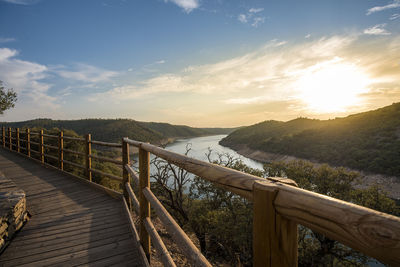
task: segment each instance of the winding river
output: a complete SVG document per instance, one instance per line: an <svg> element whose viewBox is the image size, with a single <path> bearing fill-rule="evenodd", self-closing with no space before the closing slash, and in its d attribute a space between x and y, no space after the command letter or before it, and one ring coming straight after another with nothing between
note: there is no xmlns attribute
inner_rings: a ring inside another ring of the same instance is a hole
<svg viewBox="0 0 400 267"><path fill-rule="evenodd" d="M208 153L209 147L212 151L211 158L216 159L219 154L227 154L231 155L235 158L241 159L244 163L250 167L257 169L263 169L263 164L259 162L243 156L239 154L235 151L229 148L222 146L218 144L220 140L227 135L212 135L214 136L196 137L197 138L179 139L172 143L167 145L166 149L177 153L184 154L188 145L191 149L188 156L201 160L208 161L206 154Z"/></svg>

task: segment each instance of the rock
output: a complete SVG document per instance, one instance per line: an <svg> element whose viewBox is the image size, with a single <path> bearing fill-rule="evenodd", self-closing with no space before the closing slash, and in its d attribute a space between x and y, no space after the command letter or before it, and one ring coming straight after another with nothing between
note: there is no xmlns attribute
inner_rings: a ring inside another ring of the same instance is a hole
<svg viewBox="0 0 400 267"><path fill-rule="evenodd" d="M17 187L13 181L7 178L0 172L0 253L2 252L11 240L16 231L18 231L24 224L27 220L28 216L26 208L26 196L25 192Z"/></svg>

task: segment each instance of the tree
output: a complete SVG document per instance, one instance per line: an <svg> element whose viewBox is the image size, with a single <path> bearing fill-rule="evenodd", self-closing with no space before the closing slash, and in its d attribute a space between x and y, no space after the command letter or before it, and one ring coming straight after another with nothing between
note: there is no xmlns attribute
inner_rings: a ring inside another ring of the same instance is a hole
<svg viewBox="0 0 400 267"><path fill-rule="evenodd" d="M0 81L0 115L4 113L4 111L14 107L15 103L17 99L17 95L15 91L13 89L9 89L5 90L4 86L2 81Z"/></svg>
<svg viewBox="0 0 400 267"><path fill-rule="evenodd" d="M212 183L194 175L190 175L186 171L155 157L152 162L152 189L171 214L186 231L194 234L203 254L215 265L228 264L235 266L252 266L252 204L247 200L224 189L217 187ZM376 186L365 189L355 189L354 185L360 182L359 173L346 170L345 168L333 168L326 165L315 166L309 161L273 162L264 166L264 170L251 169L238 159L226 154L218 154L216 158L211 156L211 149L207 155L209 162L261 177L285 177L295 180L299 187L346 201L396 215L399 213L398 205ZM372 259L332 239L299 225L299 266L366 266ZM190 147L187 147L186 155L190 154Z"/></svg>

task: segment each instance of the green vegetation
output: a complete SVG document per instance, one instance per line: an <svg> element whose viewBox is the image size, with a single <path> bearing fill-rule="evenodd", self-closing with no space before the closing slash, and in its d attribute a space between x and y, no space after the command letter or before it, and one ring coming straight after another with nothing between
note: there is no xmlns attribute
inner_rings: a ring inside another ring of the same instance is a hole
<svg viewBox="0 0 400 267"><path fill-rule="evenodd" d="M98 160L93 158L92 161L92 168L103 172L117 176L122 177L122 171L121 166L111 163ZM92 180L97 183L117 191L123 191L119 182L108 178L102 175L96 173L92 173ZM64 141L64 149L72 150L78 152L84 153L85 151L84 141L69 140L65 138ZM119 150L92 149L92 155L106 157L113 159L121 157L121 151ZM54 166L59 167L59 161L51 157L58 158L58 149L47 147L44 150L45 155L50 155L50 157L45 157L45 162ZM70 153L71 152L64 152L64 160L66 160L80 165L84 167L85 165L85 161L84 156ZM39 143L39 135L35 134L31 134L31 145L31 157L40 160L40 155L32 151L39 151L39 145L34 143ZM64 170L75 175L85 178L87 177L83 168L78 168L65 162L64 165ZM50 145L54 147L58 147L58 139L51 137L44 137L44 142L46 145ZM83 137L71 130L64 130L64 136L81 138ZM46 134L57 136L60 131L57 127L43 132ZM26 137L25 129L21 129L20 134L20 139L25 139ZM38 133L41 128L31 128L31 133ZM21 142L21 147L25 148L25 142Z"/></svg>
<svg viewBox="0 0 400 267"><path fill-rule="evenodd" d="M135 140L156 143L161 143L167 141L171 138L178 138L193 137L217 134L226 134L235 129L221 128L196 128L178 125L173 125L166 123L143 122L127 119L93 119L71 120L36 119L28 121L7 123L3 123L4 126L11 127L16 127L20 128L25 127L32 128L34 127L48 129L58 128L59 129L69 129L74 131L80 135L91 134L93 139L96 140L110 142L120 142L122 137L128 137Z"/></svg>
<svg viewBox="0 0 400 267"><path fill-rule="evenodd" d="M220 142L221 145L236 148L242 145L246 145L250 148L272 153L295 156L301 158L325 162L337 166L344 166L370 172L396 176L400 177L400 103L396 103L380 109L331 120L315 120L300 118L286 122L267 121L236 130Z"/></svg>
<svg viewBox="0 0 400 267"><path fill-rule="evenodd" d="M203 254L215 265L228 264L235 266L252 266L252 204L245 199L218 187L198 177L191 176L183 170L175 167L156 157L153 161L152 183L151 187L159 199L187 232L192 232L197 239ZM327 165L316 167L311 163L306 161L276 162L265 165L263 171L252 169L239 160L227 155L219 155L218 160L211 162L262 177L274 176L287 177L296 181L299 187L395 215L399 215L399 206L376 186L361 190L353 189L353 183L360 181L359 173L347 171L343 168L332 168ZM372 260L364 255L307 228L299 225L299 266L365 266Z"/></svg>
<svg viewBox="0 0 400 267"><path fill-rule="evenodd" d="M17 99L17 96L15 92L11 89L5 90L2 81L0 81L0 115L4 113L4 111L8 109L13 108Z"/></svg>

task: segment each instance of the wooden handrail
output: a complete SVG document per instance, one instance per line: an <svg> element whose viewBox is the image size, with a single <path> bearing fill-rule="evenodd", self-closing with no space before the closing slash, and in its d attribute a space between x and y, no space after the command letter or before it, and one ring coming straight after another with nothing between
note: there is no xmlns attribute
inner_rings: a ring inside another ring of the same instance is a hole
<svg viewBox="0 0 400 267"><path fill-rule="evenodd" d="M89 156L93 159L99 160L100 161L104 161L112 163L119 165L121 165L124 163L120 160L117 160L109 158L96 155L91 154L93 155Z"/></svg>
<svg viewBox="0 0 400 267"><path fill-rule="evenodd" d="M132 178L133 178L137 186L138 184L139 186L139 175L134 171L132 167L127 164L127 165L124 166L125 168L129 173L131 177Z"/></svg>
<svg viewBox="0 0 400 267"><path fill-rule="evenodd" d="M150 204L143 193L143 189L150 187L150 153L142 149L139 149L139 180L139 198L140 204L139 217L140 221L139 224L140 230L139 228L140 241L142 245L144 251L150 263L151 243L150 236L145 227L144 222L145 218L150 218ZM128 146L128 144L125 145Z"/></svg>
<svg viewBox="0 0 400 267"><path fill-rule="evenodd" d="M47 154L44 154L45 157L53 159L58 161L58 157Z"/></svg>
<svg viewBox="0 0 400 267"><path fill-rule="evenodd" d="M156 250L160 256L160 259L164 266L176 267L174 266L176 266L168 251L150 219L151 218L146 218L144 222L145 227L151 238L156 249Z"/></svg>
<svg viewBox="0 0 400 267"><path fill-rule="evenodd" d="M108 173L102 172L102 171L91 168L90 167L89 171L95 173L105 176L113 180L115 180L121 182L122 180L122 178Z"/></svg>
<svg viewBox="0 0 400 267"><path fill-rule="evenodd" d="M3 147L7 147L12 151L14 146L17 152L24 150L29 158L32 152L39 154L41 163L50 164L43 161L45 157L51 158L59 162L59 168L63 169L63 162L82 169L90 173L96 173L120 182L124 191L124 202L126 207L126 200L133 205L140 215L140 242L142 246L141 250L150 260L150 237L160 254L165 256L165 264L171 264L166 253L166 249L150 221L150 204L164 225L192 263L202 266L210 266L207 261L173 219L151 191L149 176L149 157L150 153L166 160L170 163L182 168L217 185L253 201L253 266L261 266L280 265L295 266L297 262L297 224L301 224L332 239L336 240L348 246L389 265L400 265L400 218L296 187L296 183L289 179L269 177L265 179L213 164L194 159L145 143L123 138L122 144L110 143L90 140L90 135L87 135L84 153L63 148L62 140L85 141L85 139L73 137L65 137L60 132L58 147L43 143L43 137L50 137L41 131L37 133L31 133L30 128L26 129L26 140L20 139L19 130L15 130L16 136L12 137L12 129L3 127L1 139ZM112 147L122 147L123 161L91 155L91 144L102 145ZM123 178L91 168L92 158L122 164ZM139 148L139 176L130 165L129 156L129 144ZM87 157L85 166L63 159L63 152L72 153ZM50 155L44 153L44 147L59 150L59 157ZM130 182L132 177L139 190L139 202L135 195ZM31 134L39 135L39 142L31 142ZM38 150L31 150L30 144L38 145Z"/></svg>
<svg viewBox="0 0 400 267"><path fill-rule="evenodd" d="M66 163L75 167L81 168L82 169L86 169L86 167L82 165L66 160L63 160L63 163Z"/></svg>
<svg viewBox="0 0 400 267"><path fill-rule="evenodd" d="M296 183L292 180L283 178L269 177L265 179L218 165L191 158L187 156L169 151L150 144L131 140L125 137L124 141L136 147L140 148L164 159L171 163L207 180L223 186L227 189L244 197L250 200L252 199L253 186L256 181L263 182L267 179L272 182L279 182L296 186Z"/></svg>
<svg viewBox="0 0 400 267"><path fill-rule="evenodd" d="M116 147L120 148L122 145L118 143L110 143L106 142L98 141L91 140L90 142L93 144L103 146L112 147Z"/></svg>
<svg viewBox="0 0 400 267"><path fill-rule="evenodd" d="M64 136L63 138L68 140L81 141L85 141L85 139L83 138L72 137L68 136Z"/></svg>
<svg viewBox="0 0 400 267"><path fill-rule="evenodd" d="M146 143L135 141L125 138L124 141L160 157L184 169L216 184L224 186L229 190L250 200L254 199L253 190L255 185L265 191L273 191L275 195L272 203L278 215L290 221L301 224L332 239L336 240L365 254L391 265L400 265L400 218L323 195L298 188L288 179L280 179L270 178L264 179L213 164L190 158L184 155L174 153ZM292 249L288 248L286 253L290 253Z"/></svg>
<svg viewBox="0 0 400 267"><path fill-rule="evenodd" d="M64 148L63 151L66 152L82 156L85 156L85 153L73 150L67 149Z"/></svg>
<svg viewBox="0 0 400 267"><path fill-rule="evenodd" d="M44 137L57 138L59 137L55 135L53 135L47 134L43 134Z"/></svg>
<svg viewBox="0 0 400 267"><path fill-rule="evenodd" d="M57 150L59 150L59 147L54 146L46 144L44 144L42 145L46 148L49 148Z"/></svg>
<svg viewBox="0 0 400 267"><path fill-rule="evenodd" d="M192 242L189 237L185 233L155 196L148 187L142 189L143 194L146 198L151 204L154 210L165 227L171 235L173 239L179 246L182 250L186 257L191 261L194 266L212 266Z"/></svg>
<svg viewBox="0 0 400 267"><path fill-rule="evenodd" d="M134 194L133 190L128 182L127 184L126 182L125 186L129 196L132 202L136 212L138 213L140 209L140 205L138 199L137 199L135 194Z"/></svg>

